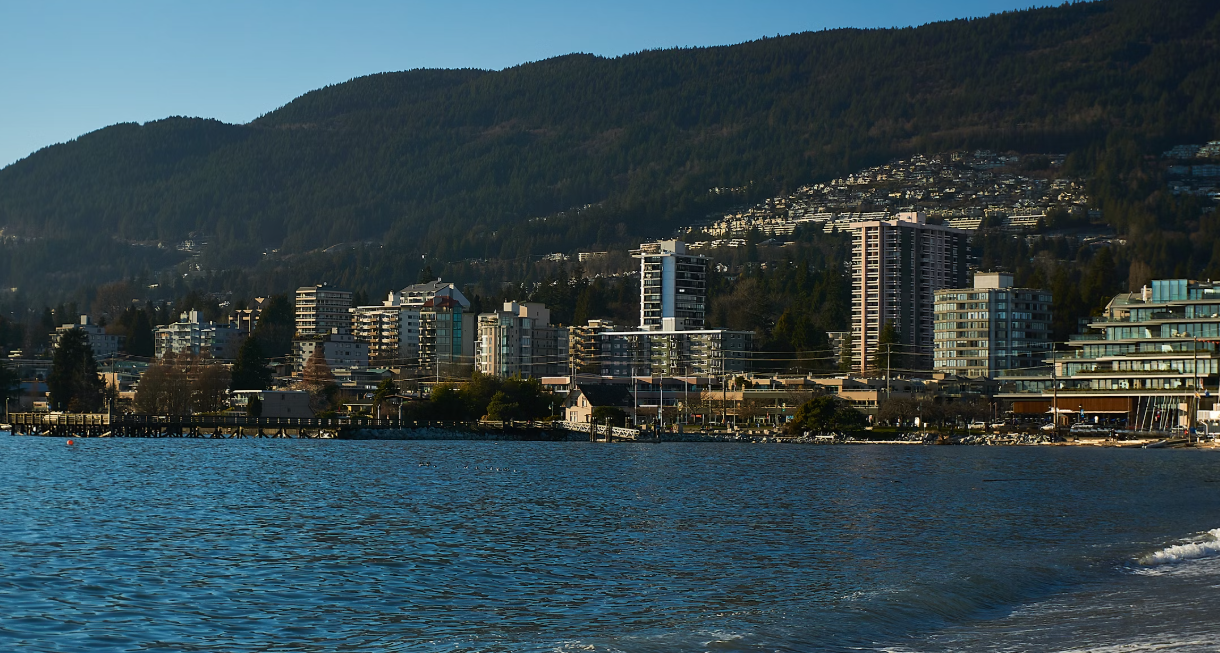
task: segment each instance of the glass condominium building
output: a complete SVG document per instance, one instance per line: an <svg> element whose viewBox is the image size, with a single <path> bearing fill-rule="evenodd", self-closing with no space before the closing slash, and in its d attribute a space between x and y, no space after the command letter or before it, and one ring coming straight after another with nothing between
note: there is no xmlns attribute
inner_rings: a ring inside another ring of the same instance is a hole
<svg viewBox="0 0 1220 653"><path fill-rule="evenodd" d="M1011 273L976 273L973 288L940 290L935 292L933 370L960 376L994 378L1003 370L1043 367L1051 345L1052 297L1050 292L1038 289L1014 288Z"/></svg>

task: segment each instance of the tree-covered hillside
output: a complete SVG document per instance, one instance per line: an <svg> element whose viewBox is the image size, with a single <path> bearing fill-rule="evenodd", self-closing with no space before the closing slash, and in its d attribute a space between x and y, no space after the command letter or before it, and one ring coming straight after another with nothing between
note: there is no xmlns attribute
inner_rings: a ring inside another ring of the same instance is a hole
<svg viewBox="0 0 1220 653"><path fill-rule="evenodd" d="M531 254L613 246L664 234L734 203L756 199L905 153L968 147L1064 152L1098 146L1117 130L1148 149L1220 136L1220 5L1208 0L1101 0L902 29L807 32L724 47L648 51L616 58L570 55L499 71L419 70L370 76L313 91L245 126L188 118L116 125L43 150L0 171L1 287L97 283L163 265L174 257L131 243L204 241L203 268L278 268L286 284L306 282L299 254L343 243L376 243L362 269L381 270L367 285L391 287L429 262L520 258ZM725 187L746 189L738 194L709 193Z"/></svg>

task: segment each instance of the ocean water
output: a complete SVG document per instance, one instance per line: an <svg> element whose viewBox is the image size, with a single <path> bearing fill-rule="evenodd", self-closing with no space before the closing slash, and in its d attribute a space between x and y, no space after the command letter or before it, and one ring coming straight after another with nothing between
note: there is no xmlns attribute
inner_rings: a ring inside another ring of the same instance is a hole
<svg viewBox="0 0 1220 653"><path fill-rule="evenodd" d="M1029 447L810 446L733 444L641 444L128 439L77 440L0 436L0 651L718 651L1214 651L1220 634L1215 614L1220 580L1220 452Z"/></svg>

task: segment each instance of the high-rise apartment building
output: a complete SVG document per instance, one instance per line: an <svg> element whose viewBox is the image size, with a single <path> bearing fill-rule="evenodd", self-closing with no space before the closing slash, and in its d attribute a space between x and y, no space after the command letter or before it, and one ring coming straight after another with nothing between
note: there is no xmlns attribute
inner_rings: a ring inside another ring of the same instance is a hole
<svg viewBox="0 0 1220 653"><path fill-rule="evenodd" d="M935 292L935 313L933 367L935 371L970 377L996 378L1000 371L1039 367L1050 351L1052 294L1044 290L1012 287L1012 274L994 273L976 273L973 288L939 290Z"/></svg>
<svg viewBox="0 0 1220 653"><path fill-rule="evenodd" d="M439 374L443 371L454 375L465 376L474 362L474 344L476 332L475 316L468 312L470 302L462 303L465 297L439 294L424 302L419 314L419 365Z"/></svg>
<svg viewBox="0 0 1220 653"><path fill-rule="evenodd" d="M560 374L568 368L568 329L550 325L550 311L538 303L505 302L501 311L481 314L478 318L479 336L476 345L476 361L480 373L502 377L520 376L526 378Z"/></svg>
<svg viewBox="0 0 1220 653"><path fill-rule="evenodd" d="M707 257L687 253L685 242L672 240L644 244L633 254L641 260L640 329L651 331L672 331L704 329L707 297Z"/></svg>
<svg viewBox="0 0 1220 653"><path fill-rule="evenodd" d="M296 332L298 336L327 336L335 329L351 330L351 316L349 310L352 305L352 293L348 291L338 290L324 284L298 288L296 292L295 314Z"/></svg>
<svg viewBox="0 0 1220 653"><path fill-rule="evenodd" d="M940 225L928 225L923 213L897 213L893 218L853 222L846 226L852 233L853 248L852 271L853 306L851 335L855 367L862 371L867 369L876 350L881 333L888 322L896 329L901 344L894 353L902 352L909 364L925 368L930 366L934 329L934 292L941 289L965 287L967 280L968 232Z"/></svg>

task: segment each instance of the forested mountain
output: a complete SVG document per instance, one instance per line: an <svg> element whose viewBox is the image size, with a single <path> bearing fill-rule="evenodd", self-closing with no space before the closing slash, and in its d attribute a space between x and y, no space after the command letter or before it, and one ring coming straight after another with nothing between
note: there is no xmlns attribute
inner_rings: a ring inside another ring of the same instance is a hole
<svg viewBox="0 0 1220 653"><path fill-rule="evenodd" d="M901 29L828 31L771 38L732 46L648 51L614 58L575 54L497 71L421 70L373 75L313 91L243 126L187 117L117 125L42 150L0 171L1 287L76 286L149 273L181 259L173 245L188 239L205 243L200 269L248 269L283 287L330 277L377 291L413 279L423 264L476 259L512 260L547 252L617 246L664 234L732 204L750 201L909 152L978 147L1023 151L1097 151L1119 135L1137 151L1220 137L1220 5L1211 0L1102 0ZM350 242L361 251L327 259L304 253ZM740 188L740 193L710 193L711 188Z"/></svg>

